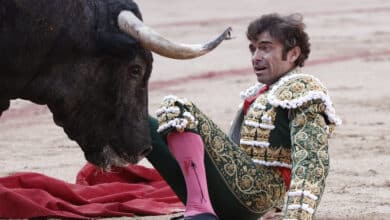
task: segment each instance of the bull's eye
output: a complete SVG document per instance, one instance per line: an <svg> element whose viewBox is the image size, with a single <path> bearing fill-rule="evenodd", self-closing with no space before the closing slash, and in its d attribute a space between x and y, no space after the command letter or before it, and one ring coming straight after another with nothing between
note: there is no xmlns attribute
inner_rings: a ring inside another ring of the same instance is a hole
<svg viewBox="0 0 390 220"><path fill-rule="evenodd" d="M131 76L136 77L140 77L142 74L142 67L138 65L133 65L129 67L128 71Z"/></svg>

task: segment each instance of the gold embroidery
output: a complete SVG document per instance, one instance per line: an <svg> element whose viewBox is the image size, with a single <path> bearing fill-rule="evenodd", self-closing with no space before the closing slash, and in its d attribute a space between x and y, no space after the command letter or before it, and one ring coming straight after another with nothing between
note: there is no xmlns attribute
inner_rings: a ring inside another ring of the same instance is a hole
<svg viewBox="0 0 390 220"><path fill-rule="evenodd" d="M297 94L301 93L305 88L305 84L300 82L295 82L291 84L291 89L290 89L293 93L294 94L294 98L298 97L297 96Z"/></svg>
<svg viewBox="0 0 390 220"><path fill-rule="evenodd" d="M278 93L278 98L281 100L292 100L290 99L294 98L293 94L292 92L288 90L283 90L285 91L281 91L279 95Z"/></svg>
<svg viewBox="0 0 390 220"><path fill-rule="evenodd" d="M259 96L250 107L244 121L241 131L241 141L240 148L245 152L251 157L259 161L263 161L266 163L278 162L283 163L288 165L291 164L291 152L288 148L282 147L269 146L269 141L271 130L270 128L275 125L274 124L276 116L276 112L275 108L271 106L267 109L260 109L255 106L261 105L266 106L267 98L267 92ZM264 127L255 127L247 122L260 124Z"/></svg>
<svg viewBox="0 0 390 220"><path fill-rule="evenodd" d="M284 182L280 174L272 168L263 166L260 167L254 164L249 156L254 148L247 146L243 146L242 150L237 146L210 120L194 106L192 112L199 121L198 130L206 146L206 152L220 173L229 188L239 201L252 212L257 213L263 213L272 207L280 205L283 201L285 189Z"/></svg>
<svg viewBox="0 0 390 220"><path fill-rule="evenodd" d="M292 177L291 181L290 192L308 192L312 196L299 195L289 196L287 202L287 207L290 205L300 205L305 204L307 205L296 210L286 209L286 218L307 219L312 219L314 213L317 208L325 186L325 178L327 175L329 167L328 144L327 140L328 136L326 132L326 125L324 117L322 113L324 109L323 105L315 102L308 102L312 104L305 107L296 108L292 111L293 119L290 124L291 125L292 143L292 158L294 165L292 172Z"/></svg>
<svg viewBox="0 0 390 220"><path fill-rule="evenodd" d="M255 135L257 136L257 140L262 141L268 141L270 133L270 131L266 129L258 128L255 131Z"/></svg>
<svg viewBox="0 0 390 220"><path fill-rule="evenodd" d="M277 148L273 147L267 148L253 147L253 158L259 160L269 162L281 162L287 164L291 164L291 150L287 148L283 147L279 147Z"/></svg>
<svg viewBox="0 0 390 220"><path fill-rule="evenodd" d="M157 117L159 124L159 132L169 132L173 129L179 132L183 132L185 130L195 130L197 125L196 119L192 116L191 111L193 104L185 100L172 96L164 99L164 100L160 106L159 113Z"/></svg>
<svg viewBox="0 0 390 220"><path fill-rule="evenodd" d="M301 218L298 219L311 220L312 218L312 214L309 213L309 212L302 210L301 210L300 214Z"/></svg>
<svg viewBox="0 0 390 220"><path fill-rule="evenodd" d="M283 101L287 101L301 98L307 96L311 92L320 92L327 96L327 89L317 80L313 76L301 74L297 74L289 79L286 77L281 78L281 80L285 79L282 84L275 89L271 95L276 97L276 99Z"/></svg>
<svg viewBox="0 0 390 220"><path fill-rule="evenodd" d="M290 192L297 192L289 196L286 207L292 204L291 208L300 208L286 210L286 218L311 219L313 215L311 212L316 210L324 189L324 181L329 169L329 158L327 146L327 130L333 131L334 125L324 118L325 112L334 111L325 105L324 101L319 99L303 99L301 103L290 104L293 119L290 123L292 148L290 149L285 146L269 146L269 140L275 121L277 105L272 104L267 92L258 97L248 110L241 132L241 145L237 146L210 120L193 105L176 103L180 108L180 116L184 110L192 113L199 122L194 129L201 135L206 147L206 152L231 191L243 205L253 212L258 213L263 213L271 207L279 206L283 203L284 187L284 182L279 172L274 168L256 164L251 161L253 159L270 163L275 162L289 164L293 161L291 185ZM327 90L312 77L303 77L286 82L292 85L277 87L273 94L277 98L276 102L282 101L297 100L308 95L310 91L317 91L326 94ZM169 113L164 115L165 119L173 117L176 113ZM305 192L306 196L300 196L299 192Z"/></svg>
<svg viewBox="0 0 390 220"><path fill-rule="evenodd" d="M255 147L251 147L253 150L253 158L258 159L260 159L264 160L264 156L266 155L267 148ZM240 147L244 147L246 146L242 146Z"/></svg>
<svg viewBox="0 0 390 220"><path fill-rule="evenodd" d="M182 118L185 111L191 113L198 122L198 123L193 131L199 133L205 145L206 152L234 196L249 210L254 213L262 214L272 207L282 204L285 190L284 181L280 173L271 167L257 166L248 155L253 155L253 146L243 146L240 151L240 147L231 142L229 138L210 120L191 103L173 102L168 100L163 103L165 108L174 107L179 107L180 112L174 114L162 111L158 118L161 126L165 124L171 119ZM252 141L256 136L256 128L247 127L247 135ZM175 130L170 127L169 131ZM270 111L269 115L273 115Z"/></svg>
<svg viewBox="0 0 390 220"><path fill-rule="evenodd" d="M243 126L242 129L242 133L241 137L244 139L249 140L254 140L256 136L256 128L249 126ZM262 135L266 135L269 133L265 131L263 132L266 133Z"/></svg>

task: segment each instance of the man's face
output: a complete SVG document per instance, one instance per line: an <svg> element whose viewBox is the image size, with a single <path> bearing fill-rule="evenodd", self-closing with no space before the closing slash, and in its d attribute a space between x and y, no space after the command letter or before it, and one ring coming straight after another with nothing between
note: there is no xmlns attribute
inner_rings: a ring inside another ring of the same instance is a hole
<svg viewBox="0 0 390 220"><path fill-rule="evenodd" d="M261 32L257 37L256 41L251 41L249 46L252 56L252 63L254 71L257 77L258 82L269 85L275 82L284 75L295 66L294 62L296 58L294 59L291 49L287 54L286 60L282 60L282 55L283 45L277 40L271 37L270 32Z"/></svg>

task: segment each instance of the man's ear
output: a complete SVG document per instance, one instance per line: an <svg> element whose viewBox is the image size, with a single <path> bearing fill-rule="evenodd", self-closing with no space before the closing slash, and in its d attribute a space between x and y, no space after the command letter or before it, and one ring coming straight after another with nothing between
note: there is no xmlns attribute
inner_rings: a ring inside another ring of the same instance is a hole
<svg viewBox="0 0 390 220"><path fill-rule="evenodd" d="M294 63L299 57L301 55L301 51L300 47L297 46L293 48L287 53L287 61L291 62L289 63Z"/></svg>

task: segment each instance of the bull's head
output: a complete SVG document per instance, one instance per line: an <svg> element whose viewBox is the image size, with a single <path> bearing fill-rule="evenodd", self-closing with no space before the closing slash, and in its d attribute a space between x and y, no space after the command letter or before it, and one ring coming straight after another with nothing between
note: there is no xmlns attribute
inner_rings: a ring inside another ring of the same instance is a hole
<svg viewBox="0 0 390 220"><path fill-rule="evenodd" d="M101 33L97 34L97 47L103 49L96 53L73 55L60 63L50 66L49 77L55 77L49 80L47 75L42 77L40 85L46 85L45 93L53 93L56 98L51 100L48 105L53 113L56 124L62 126L69 137L77 141L82 148L88 161L101 167L106 168L112 165L123 165L129 162L134 164L151 151L151 143L149 135L147 102L148 96L147 89L148 81L152 68L152 51L166 57L177 59L186 59L198 57L212 50L225 39L230 38L230 29L226 30L214 40L204 44L197 45L172 43L144 25L140 19L140 14L136 6L131 10L121 10L116 13L116 19L114 25L107 21L108 28L103 27ZM115 31L105 34L104 29L113 29L114 26ZM41 82L47 80L46 84Z"/></svg>

